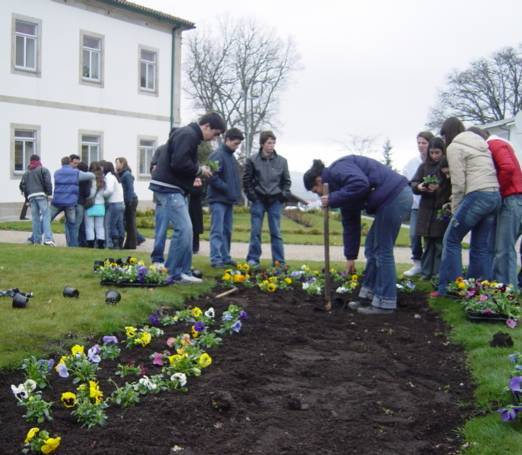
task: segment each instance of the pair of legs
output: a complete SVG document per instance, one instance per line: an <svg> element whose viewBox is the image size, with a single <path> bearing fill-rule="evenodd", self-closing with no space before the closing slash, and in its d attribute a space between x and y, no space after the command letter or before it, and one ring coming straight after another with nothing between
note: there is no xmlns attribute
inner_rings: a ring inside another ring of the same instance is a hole
<svg viewBox="0 0 522 455"><path fill-rule="evenodd" d="M214 202L210 204L211 221L210 236L210 257L211 265L215 267L232 263L232 259L230 254L233 219L233 205L218 202Z"/></svg>
<svg viewBox="0 0 522 455"><path fill-rule="evenodd" d="M33 243L38 244L42 243L42 234L44 242L53 242L53 237L51 227L51 216L48 199L44 196L38 196L30 199L29 202L31 207L32 225L32 239Z"/></svg>
<svg viewBox="0 0 522 455"><path fill-rule="evenodd" d="M461 243L467 233L471 231L471 242L469 256L469 267L467 277L491 280L492 274L495 234L495 228L497 213L501 203L499 191L476 191L466 194L452 218L443 238L443 249L440 270L440 277L438 291L439 295L445 295L447 291L447 284L462 275L462 259L461 254L462 248Z"/></svg>
<svg viewBox="0 0 522 455"><path fill-rule="evenodd" d="M107 248L122 248L125 234L124 225L124 212L125 208L123 202L118 202L116 203L110 203L106 205L105 223L106 241Z"/></svg>
<svg viewBox="0 0 522 455"><path fill-rule="evenodd" d="M398 235L402 223L408 216L412 202L412 193L410 187L405 187L392 201L378 208L371 228L366 238L365 249L366 265L359 295L359 298L370 299L372 307L382 310L396 310L397 303L396 272L393 252L395 241Z"/></svg>
<svg viewBox="0 0 522 455"><path fill-rule="evenodd" d="M421 265L421 272L423 277L427 279L437 276L439 272L442 253L442 238L430 237L424 237L424 251L422 256Z"/></svg>
<svg viewBox="0 0 522 455"><path fill-rule="evenodd" d="M55 219L58 214L64 211L65 221L65 233L67 246L72 247L78 246L77 232L76 229L76 206L62 207L58 207L54 205L51 205L51 221Z"/></svg>
<svg viewBox="0 0 522 455"><path fill-rule="evenodd" d="M255 200L250 207L251 217L251 233L248 253L246 259L248 263L255 265L259 264L260 258L262 253L261 244L261 238L262 226L265 213L267 213L268 218L268 222L271 240L271 246L272 260L273 264L284 264L285 260L284 255L284 248L280 228L280 222L283 205L280 201L275 201L269 204L265 204L259 200Z"/></svg>

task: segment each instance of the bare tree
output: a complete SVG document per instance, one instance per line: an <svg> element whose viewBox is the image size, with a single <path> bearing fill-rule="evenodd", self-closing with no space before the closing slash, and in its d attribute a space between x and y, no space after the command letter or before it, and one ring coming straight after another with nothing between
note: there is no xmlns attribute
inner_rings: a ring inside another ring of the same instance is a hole
<svg viewBox="0 0 522 455"><path fill-rule="evenodd" d="M349 134L344 141L340 141L341 145L348 153L366 156L373 155L376 153L375 145L376 137L374 136L364 136Z"/></svg>
<svg viewBox="0 0 522 455"><path fill-rule="evenodd" d="M190 83L186 91L193 101L195 108L218 112L225 118L228 127L238 127L243 131L245 138L243 149L247 157L252 153L254 138L263 128L274 128L279 96L289 79L291 72L299 68L299 58L293 41L289 38L285 40L278 37L275 31L264 26L251 19L241 19L234 23L228 19L221 19L215 32L198 32L189 39L185 70Z"/></svg>
<svg viewBox="0 0 522 455"><path fill-rule="evenodd" d="M472 62L469 67L463 71L453 70L447 78L446 87L439 91L437 103L430 111L427 126L431 128L438 128L447 117L456 116L465 121L482 124L515 116L522 106L522 43L518 48L508 47L493 53L490 58L482 58Z"/></svg>
<svg viewBox="0 0 522 455"><path fill-rule="evenodd" d="M392 169L393 169L392 158L392 151L393 147L389 138L387 138L385 142L382 147L383 147L383 158L382 160L383 164L384 164Z"/></svg>

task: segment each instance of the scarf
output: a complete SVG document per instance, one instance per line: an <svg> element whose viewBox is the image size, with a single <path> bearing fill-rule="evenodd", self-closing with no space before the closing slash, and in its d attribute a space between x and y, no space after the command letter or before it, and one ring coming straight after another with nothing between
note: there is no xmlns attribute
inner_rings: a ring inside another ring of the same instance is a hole
<svg viewBox="0 0 522 455"><path fill-rule="evenodd" d="M40 160L31 160L29 165L28 168L30 170L37 169L35 168L42 167L42 164Z"/></svg>

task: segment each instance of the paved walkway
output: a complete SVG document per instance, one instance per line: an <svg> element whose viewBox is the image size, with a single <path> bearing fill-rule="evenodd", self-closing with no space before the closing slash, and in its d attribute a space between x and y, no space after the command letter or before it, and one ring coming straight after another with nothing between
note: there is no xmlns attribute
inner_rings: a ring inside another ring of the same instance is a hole
<svg viewBox="0 0 522 455"><path fill-rule="evenodd" d="M324 259L324 247L320 245L303 245L289 244L285 246L285 257L289 260L301 260L305 261L312 260L319 261ZM13 231L0 231L0 243L25 243L29 235L29 232ZM401 247L396 247L394 250L395 259L396 263L409 264L411 253L409 248ZM244 243L234 242L231 248L231 254L233 258L240 259L247 257L248 244ZM344 261L343 247L333 245L330 249L330 256L332 261ZM153 239L148 239L136 249L142 252L151 252L153 248ZM209 257L209 241L200 241L200 249L199 256ZM54 238L57 246L66 246L65 238L65 234L54 234ZM270 244L262 244L263 255L262 258L270 258ZM468 264L468 253L466 250L463 255L463 260L464 264ZM358 260L364 262L363 246L361 248Z"/></svg>

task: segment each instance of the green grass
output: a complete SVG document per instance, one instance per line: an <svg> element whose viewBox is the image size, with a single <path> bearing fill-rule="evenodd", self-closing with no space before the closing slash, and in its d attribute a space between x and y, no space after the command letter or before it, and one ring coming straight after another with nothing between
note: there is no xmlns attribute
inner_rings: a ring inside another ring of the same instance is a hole
<svg viewBox="0 0 522 455"><path fill-rule="evenodd" d="M510 424L502 422L496 410L506 404L510 403L510 394L505 391L512 366L507 357L510 353L522 350L522 332L520 328L512 330L502 325L473 323L466 320L463 309L458 302L450 299L437 299L430 302L433 308L441 312L442 316L452 326L451 339L464 347L467 352L469 368L476 386L475 394L476 404L483 415L474 418L467 422L463 429L463 434L470 447L463 453L475 455L521 453L522 441L522 423ZM499 331L508 332L513 339L515 345L510 348L494 348L489 346L489 342L494 334Z"/></svg>
<svg viewBox="0 0 522 455"><path fill-rule="evenodd" d="M319 212L307 212L306 216L312 223L312 227L305 227L283 216L281 220L281 228L284 241L287 244L323 245L323 215ZM234 214L234 229L232 238L233 242L248 242L250 234L250 214L243 209L238 209ZM337 213L332 213L330 219L330 245L343 246L342 224ZM153 217L138 217L137 221L140 232L146 237L154 238ZM11 222L0 222L0 230L31 231L31 221L13 221ZM401 228L396 242L396 246L409 247L409 233L407 228ZM204 232L200 238L208 241L210 226L210 217L209 213L204 213ZM265 216L262 233L262 240L265 244L270 242L270 238L267 220ZM52 225L53 233L64 233L64 224L56 220ZM371 226L371 219L364 219L363 222ZM361 245L364 245L365 236L361 238Z"/></svg>

